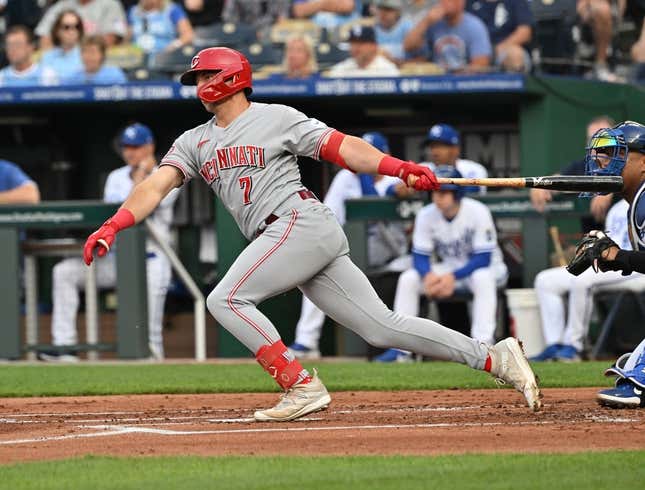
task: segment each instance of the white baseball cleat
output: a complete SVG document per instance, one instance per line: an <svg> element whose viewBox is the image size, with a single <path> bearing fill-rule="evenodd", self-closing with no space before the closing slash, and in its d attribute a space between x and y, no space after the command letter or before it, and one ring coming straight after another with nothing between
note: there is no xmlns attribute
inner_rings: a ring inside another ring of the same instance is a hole
<svg viewBox="0 0 645 490"><path fill-rule="evenodd" d="M524 353L521 343L516 338L508 337L491 347L489 353L492 361L491 374L504 383L509 383L517 390L523 394L529 407L534 411L539 411L542 405L541 399L542 397L538 384L537 378L532 370Z"/></svg>
<svg viewBox="0 0 645 490"><path fill-rule="evenodd" d="M294 420L307 414L326 409L331 401L331 398L327 390L317 375L315 368L312 381L306 384L299 384L292 387L283 394L279 402L275 407L264 410L259 410L254 413L254 417L256 421L266 422L269 421L281 422Z"/></svg>

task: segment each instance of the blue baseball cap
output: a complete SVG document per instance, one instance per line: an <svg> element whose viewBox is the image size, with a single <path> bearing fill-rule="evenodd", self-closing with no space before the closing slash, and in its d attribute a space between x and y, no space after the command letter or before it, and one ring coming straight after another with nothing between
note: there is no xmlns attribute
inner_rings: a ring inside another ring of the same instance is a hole
<svg viewBox="0 0 645 490"><path fill-rule="evenodd" d="M154 137L150 128L140 123L135 123L125 128L121 136L120 141L121 146L141 146L155 142L154 141Z"/></svg>
<svg viewBox="0 0 645 490"><path fill-rule="evenodd" d="M433 142L437 142L455 146L460 144L459 132L453 127L447 124L439 123L441 124L436 124L430 128L427 135L426 144Z"/></svg>
<svg viewBox="0 0 645 490"><path fill-rule="evenodd" d="M388 153L390 152L387 138L383 134L379 132L374 131L363 134L362 139L384 153Z"/></svg>

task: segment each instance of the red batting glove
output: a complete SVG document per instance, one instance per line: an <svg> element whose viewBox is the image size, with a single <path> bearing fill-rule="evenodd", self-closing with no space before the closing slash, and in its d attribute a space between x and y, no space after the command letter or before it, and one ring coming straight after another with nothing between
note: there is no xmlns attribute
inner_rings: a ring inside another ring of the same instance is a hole
<svg viewBox="0 0 645 490"><path fill-rule="evenodd" d="M378 172L383 175L387 175L399 177L408 185L408 176L413 175L418 177L413 186L415 190L438 190L440 186L434 173L428 167L417 164L411 161L406 162L390 156L385 156L380 162L378 168Z"/></svg>
<svg viewBox="0 0 645 490"><path fill-rule="evenodd" d="M135 219L133 214L127 209L121 208L96 231L90 235L86 241L83 254L85 263L89 266L93 260L93 252L98 247L97 255L101 257L105 256L109 251L115 239L117 233L121 230L135 224Z"/></svg>

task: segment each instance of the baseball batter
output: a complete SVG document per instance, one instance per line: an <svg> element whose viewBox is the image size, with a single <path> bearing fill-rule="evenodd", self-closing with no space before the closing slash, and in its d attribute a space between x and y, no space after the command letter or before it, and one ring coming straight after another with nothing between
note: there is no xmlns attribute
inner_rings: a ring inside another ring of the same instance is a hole
<svg viewBox="0 0 645 490"><path fill-rule="evenodd" d="M192 59L191 68L180 77L183 84L197 85L197 94L204 106L215 117L178 137L162 161L160 169L138 185L116 214L88 238L85 248L85 263L91 263L96 248L99 257L105 255L119 231L144 219L171 190L196 177L204 180L231 213L243 233L250 242L207 298L208 309L217 321L254 353L258 362L286 392L275 407L254 412L257 421L287 421L327 407L332 399L315 371L309 374L287 349L274 325L256 308L260 302L296 286L334 320L352 330L374 345L412 349L434 358L459 362L476 369L485 370L511 384L524 395L529 406L536 411L541 407L540 393L535 377L517 339L508 338L493 346L460 334L431 321L392 313L378 297L366 277L350 260L347 240L333 213L302 186L297 165L297 155L322 159L357 172L397 176L417 190L437 189L436 176L426 167L387 156L360 138L346 135L290 107L277 104L250 103L246 96L252 91L250 63L242 54L232 49L219 47L202 50Z"/></svg>
<svg viewBox="0 0 645 490"><path fill-rule="evenodd" d="M120 144L125 165L113 171L109 174L104 187L104 202L121 203L125 201L135 185L155 170L156 164L154 157L154 139L151 130L145 125L137 123L128 126L121 135ZM68 258L57 263L53 269L53 308L51 325L53 345L60 346L75 345L77 341L76 317L79 305L79 290L84 287L86 271L82 261L78 258ZM168 287L171 279L171 267L169 261L155 242L149 239L146 243L146 262L147 292L149 319L149 347L152 357L157 360L164 359L164 350L162 332L164 305ZM174 203L178 195L178 190L174 190L163 199L150 218L151 223L162 237L169 240ZM114 253L110 253L106 258L97 264L97 287L102 288L114 287L116 283L116 259ZM44 360L75 361L76 357L68 354L59 356L41 353L40 357Z"/></svg>
<svg viewBox="0 0 645 490"><path fill-rule="evenodd" d="M598 245L603 247L601 255L594 267L602 271L621 271L624 276L634 272L645 273L645 126L634 121L626 121L612 128L600 129L590 140L586 154L586 174L591 175L622 175L624 181L623 196L628 203L627 217L632 250L626 250L618 244L608 241L605 232L595 230L588 234L597 239ZM600 391L597 395L597 399L600 404L620 408L645 408L645 338L632 352L622 355L613 366L605 371L606 376L617 376L615 388ZM609 247L604 247L609 242Z"/></svg>

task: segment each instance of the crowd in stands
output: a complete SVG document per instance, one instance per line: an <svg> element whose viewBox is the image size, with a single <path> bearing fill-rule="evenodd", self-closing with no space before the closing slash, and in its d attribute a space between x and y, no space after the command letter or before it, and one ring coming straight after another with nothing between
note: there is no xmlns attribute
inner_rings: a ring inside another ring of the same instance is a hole
<svg viewBox="0 0 645 490"><path fill-rule="evenodd" d="M281 76L300 78L316 75L340 77L420 74L514 72L552 72L577 75L608 82L645 81L645 0L421 0L76 0L0 0L0 11L5 21L1 42L5 68L0 71L0 85L115 83L130 79L172 79L200 48L223 44L240 50L248 56L258 77Z"/></svg>

